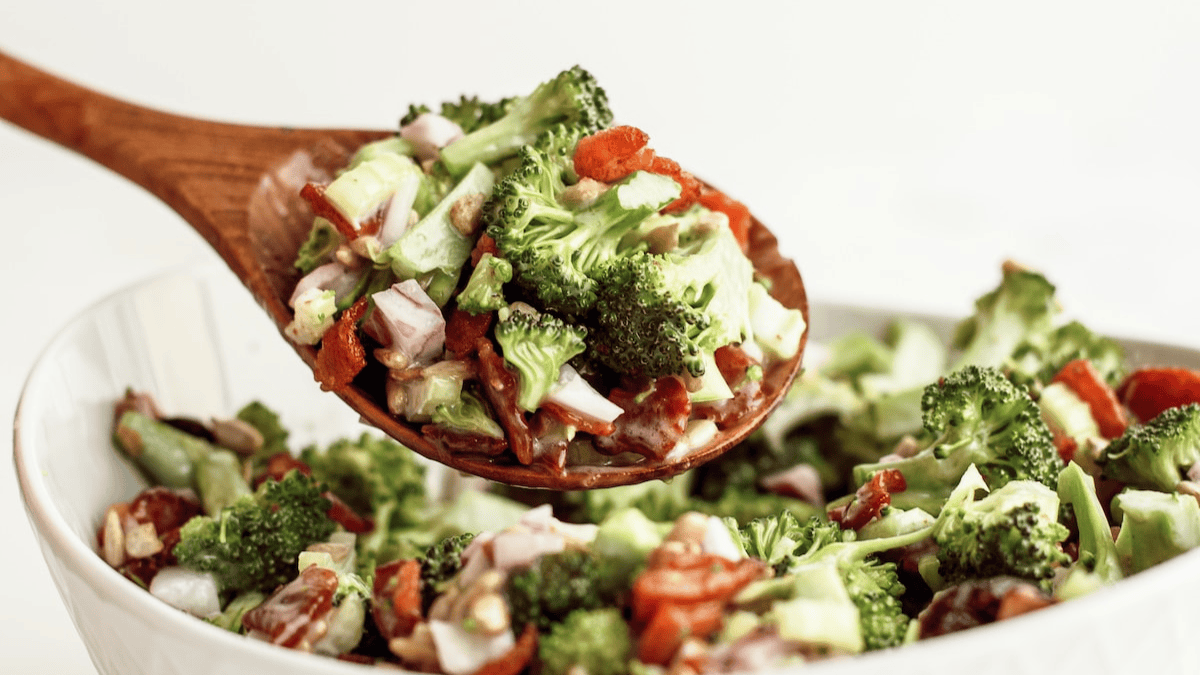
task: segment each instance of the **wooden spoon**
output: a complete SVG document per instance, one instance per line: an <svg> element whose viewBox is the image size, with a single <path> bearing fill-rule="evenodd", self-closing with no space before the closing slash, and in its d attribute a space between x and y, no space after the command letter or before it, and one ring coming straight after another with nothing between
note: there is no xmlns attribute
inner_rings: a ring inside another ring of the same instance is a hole
<svg viewBox="0 0 1200 675"><path fill-rule="evenodd" d="M307 181L327 181L363 143L393 135L394 131L306 129L236 125L195 119L140 107L67 82L0 52L0 117L89 158L144 187L184 218L218 253L282 331L293 317L287 301L300 275L292 264L312 225L313 214L298 192ZM590 489L669 477L721 455L759 426L787 390L799 368L807 331L798 355L764 374L764 402L718 433L712 441L672 463L639 463L622 466L570 467L562 474L543 467L499 463L488 457L447 452L421 435L420 429L388 413L382 386L368 390L353 386L337 394L369 423L426 457L459 470L508 484L553 489ZM759 273L770 280L773 295L785 305L808 314L804 285L795 265L780 256L775 237L755 218L752 223L749 255ZM316 349L287 341L310 367L316 366Z"/></svg>

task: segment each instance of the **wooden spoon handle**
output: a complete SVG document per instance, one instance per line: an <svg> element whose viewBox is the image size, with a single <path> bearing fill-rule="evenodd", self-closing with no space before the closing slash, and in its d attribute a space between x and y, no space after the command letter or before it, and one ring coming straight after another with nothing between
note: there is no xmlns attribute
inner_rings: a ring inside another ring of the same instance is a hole
<svg viewBox="0 0 1200 675"><path fill-rule="evenodd" d="M212 122L161 112L122 101L59 78L0 52L0 117L89 158L144 187L183 217L218 253L259 299L278 297L279 292L263 276L263 266L250 235L253 196L284 171L296 172L296 167L330 168L345 160L348 152L362 143L381 136L383 132L277 128Z"/></svg>

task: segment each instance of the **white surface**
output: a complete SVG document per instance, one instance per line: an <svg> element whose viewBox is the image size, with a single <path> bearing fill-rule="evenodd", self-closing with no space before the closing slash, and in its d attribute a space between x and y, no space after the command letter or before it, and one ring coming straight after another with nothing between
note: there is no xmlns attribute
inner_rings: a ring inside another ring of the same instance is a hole
<svg viewBox="0 0 1200 675"><path fill-rule="evenodd" d="M199 5L128 0L118 3L48 1L5 4L0 11L0 49L119 97L177 112L233 121L304 126L391 127L410 102L435 102L469 92L491 97L520 93L576 62L592 70L607 89L618 120L643 127L655 148L744 201L779 234L784 252L797 260L813 297L962 314L976 295L996 282L1000 260L1011 256L1043 270L1057 283L1067 312L1099 329L1200 345L1194 276L1200 173L1200 99L1194 76L1200 69L1200 5L1184 2L953 2L645 3L461 3L213 1ZM0 409L13 411L23 378L46 341L77 311L134 279L195 259L216 260L205 244L154 198L86 161L0 123L0 197L8 250L0 274L11 307L1 339ZM94 673L55 593L17 498L10 463L0 462L0 529L10 541L0 569L0 648L6 672Z"/></svg>

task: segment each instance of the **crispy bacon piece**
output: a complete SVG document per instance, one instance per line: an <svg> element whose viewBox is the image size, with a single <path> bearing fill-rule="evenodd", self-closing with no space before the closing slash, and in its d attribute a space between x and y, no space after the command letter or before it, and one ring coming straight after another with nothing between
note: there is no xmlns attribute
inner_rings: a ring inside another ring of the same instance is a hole
<svg viewBox="0 0 1200 675"><path fill-rule="evenodd" d="M366 367L366 352L358 336L357 324L366 312L368 302L366 298L361 298L350 307L343 311L335 323L324 335L318 352L314 374L323 390L337 392L349 386L361 370Z"/></svg>
<svg viewBox="0 0 1200 675"><path fill-rule="evenodd" d="M757 408L765 394L759 381L749 382L745 381L748 368L757 364L739 345L727 345L717 349L714 353L715 362L724 379L734 392L734 398L719 401L697 404L693 414L698 418L711 420L721 429L726 429L738 423L744 415Z"/></svg>
<svg viewBox="0 0 1200 675"><path fill-rule="evenodd" d="M682 170L679 164L673 160L655 155L648 168L651 172L669 177L676 181L681 187L681 194L678 198L662 209L665 213L682 213L695 204L699 199L701 192L701 184L691 173Z"/></svg>
<svg viewBox="0 0 1200 675"><path fill-rule="evenodd" d="M342 526L346 531L357 534L367 533L375 529L372 521L359 515L339 497L331 491L324 491L322 494L331 504L326 516Z"/></svg>
<svg viewBox="0 0 1200 675"><path fill-rule="evenodd" d="M349 242L363 235L371 235L377 233L382 224L382 218L380 214L376 214L362 223L360 228L347 220L345 216L329 202L325 195L325 184L307 183L301 188L300 195L309 205L315 215L327 219Z"/></svg>
<svg viewBox="0 0 1200 675"><path fill-rule="evenodd" d="M1193 403L1200 403L1200 371L1185 368L1167 367L1148 367L1139 369L1129 374L1116 390L1116 394L1121 402L1142 422L1148 421L1167 409Z"/></svg>
<svg viewBox="0 0 1200 675"><path fill-rule="evenodd" d="M476 349L479 366L479 373L484 392L508 438L509 447L520 463L526 466L532 462L534 455L534 445L527 421L517 404L518 384L516 375L507 369L503 359L495 350L490 340L483 338L476 340Z"/></svg>
<svg viewBox="0 0 1200 675"><path fill-rule="evenodd" d="M420 562L415 559L400 559L378 566L373 586L372 616L382 636L387 640L410 635L414 627L423 620L422 609L420 570Z"/></svg>
<svg viewBox="0 0 1200 675"><path fill-rule="evenodd" d="M498 252L497 244L493 238L484 231L476 241L471 253L471 258L472 268L478 265L484 254L489 254L496 256Z"/></svg>
<svg viewBox="0 0 1200 675"><path fill-rule="evenodd" d="M650 557L650 566L635 579L630 596L633 622L638 631L637 657L645 663L666 665L687 637L707 638L720 629L724 606L743 588L766 573L766 565L758 560L749 557L735 562L714 554L685 554L655 555Z"/></svg>
<svg viewBox="0 0 1200 675"><path fill-rule="evenodd" d="M830 519L835 521L844 529L858 530L877 517L882 509L890 503L892 493L904 491L907 487L905 478L898 469L882 469L876 473L856 491L854 500L843 508L835 509L829 513Z"/></svg>
<svg viewBox="0 0 1200 675"><path fill-rule="evenodd" d="M634 171L648 169L655 155L647 146L649 135L635 127L626 125L608 128L581 139L576 147L573 159L576 173L581 177L588 177L606 183L616 182Z"/></svg>
<svg viewBox="0 0 1200 675"><path fill-rule="evenodd" d="M615 421L615 430L611 435L595 437L594 444L599 451L611 454L633 452L659 461L669 453L683 436L691 413L691 401L685 386L680 378L673 376L666 376L655 381L652 390L648 393L620 388L615 388L610 392L609 399L625 411Z"/></svg>
<svg viewBox="0 0 1200 675"><path fill-rule="evenodd" d="M706 186L702 186L698 200L701 205L713 211L723 212L728 218L731 230L744 251L748 250L749 242L749 232L752 219L748 208L744 204L729 197L719 190Z"/></svg>
<svg viewBox="0 0 1200 675"><path fill-rule="evenodd" d="M162 533L180 527L193 517L200 514L202 509L201 504L192 494L160 486L154 486L141 491L129 504L129 515L140 524L153 523L157 532Z"/></svg>
<svg viewBox="0 0 1200 675"><path fill-rule="evenodd" d="M291 470L296 470L306 476L311 476L312 470L306 463L287 452L278 452L267 459L266 467L255 478L254 483L256 487L269 478L280 482Z"/></svg>
<svg viewBox="0 0 1200 675"><path fill-rule="evenodd" d="M1010 577L995 577L990 579L968 581L938 592L930 603L918 616L919 638L923 639L947 634L1006 619L1052 605L1056 601L1040 590L1037 586L1026 581Z"/></svg>
<svg viewBox="0 0 1200 675"><path fill-rule="evenodd" d="M1129 423L1127 412L1113 391L1089 360L1080 358L1073 360L1064 365L1051 381L1061 383L1066 386L1088 405L1102 435L1107 439L1115 439L1123 434Z"/></svg>
<svg viewBox="0 0 1200 675"><path fill-rule="evenodd" d="M539 410L543 410L564 424L584 432L598 436L606 436L612 434L616 428L615 423L606 421L583 415L573 410L552 401L543 401L540 405Z"/></svg>
<svg viewBox="0 0 1200 675"><path fill-rule="evenodd" d="M329 614L338 584L337 574L332 570L313 565L300 572L297 578L282 587L260 605L249 611L243 616L243 624L248 631L259 634L271 643L286 647L308 650L314 642L322 636L327 628L321 620Z"/></svg>
<svg viewBox="0 0 1200 675"><path fill-rule="evenodd" d="M474 314L456 307L451 314L445 330L445 348L450 351L460 356L465 356L474 350L477 340L485 337L495 318L496 312L487 312L479 314Z"/></svg>

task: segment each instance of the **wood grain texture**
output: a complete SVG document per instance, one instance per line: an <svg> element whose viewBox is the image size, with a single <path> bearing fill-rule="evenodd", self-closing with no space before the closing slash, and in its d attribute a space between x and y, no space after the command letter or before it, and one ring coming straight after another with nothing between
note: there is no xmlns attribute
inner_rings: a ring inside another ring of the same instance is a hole
<svg viewBox="0 0 1200 675"><path fill-rule="evenodd" d="M286 302L300 274L292 266L297 250L310 231L313 215L298 193L306 181L327 180L364 143L390 135L393 131L314 129L238 125L181 116L137 106L63 80L0 52L0 117L89 158L145 188L176 212L214 248L282 331L293 315ZM337 394L369 423L428 458L466 472L515 485L556 489L588 489L669 477L717 457L757 428L782 397L798 371L807 331L798 354L790 361L769 370L763 384L769 394L768 402L718 434L713 442L673 464L637 464L619 467L578 467L559 474L540 467L503 464L488 457L448 453L421 435L419 428L388 414L382 388L352 387ZM787 307L801 309L807 320L808 308L803 282L794 264L780 255L775 237L756 218L752 221L749 256L760 274L771 280L773 294ZM315 364L316 350L288 342L311 368Z"/></svg>

